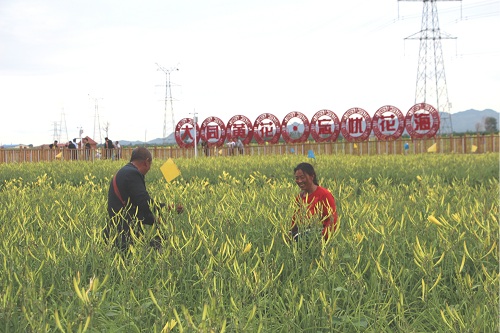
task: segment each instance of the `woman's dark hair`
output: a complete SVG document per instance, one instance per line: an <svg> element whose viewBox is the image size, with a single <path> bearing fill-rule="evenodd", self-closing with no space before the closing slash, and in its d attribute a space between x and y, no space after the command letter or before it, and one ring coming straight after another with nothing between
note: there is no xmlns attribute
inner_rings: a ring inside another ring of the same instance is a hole
<svg viewBox="0 0 500 333"><path fill-rule="evenodd" d="M303 163L298 164L294 169L294 173L298 171L299 170L303 171L305 173L310 176L313 176L313 182L315 185L319 185L317 179L316 172L315 174L314 168L311 164L303 162Z"/></svg>

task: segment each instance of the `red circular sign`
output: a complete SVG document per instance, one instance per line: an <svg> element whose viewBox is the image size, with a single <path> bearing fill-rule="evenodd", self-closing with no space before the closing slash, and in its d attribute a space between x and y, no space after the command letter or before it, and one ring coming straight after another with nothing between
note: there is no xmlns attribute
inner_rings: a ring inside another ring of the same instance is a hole
<svg viewBox="0 0 500 333"><path fill-rule="evenodd" d="M434 137L437 132L439 128L440 124L439 112L432 106L428 104L424 103L416 104L410 108L406 115L405 122L405 126L408 133L413 139L421 139Z"/></svg>
<svg viewBox="0 0 500 333"><path fill-rule="evenodd" d="M236 115L231 118L228 122L226 127L227 131L226 132L226 136L229 141L233 139L233 137L242 139L242 143L246 145L250 143L253 137L253 125L251 121L246 116L240 115Z"/></svg>
<svg viewBox="0 0 500 333"><path fill-rule="evenodd" d="M177 124L175 130L175 139L177 143L181 148L185 148L194 147L194 138L192 134L191 135L191 130L195 127L194 122L192 118L182 118ZM199 141L200 135L200 130L198 124L196 124L196 143L200 142ZM181 130L183 130L182 136L181 134Z"/></svg>
<svg viewBox="0 0 500 333"><path fill-rule="evenodd" d="M357 141L365 141L369 136L371 132L372 128L372 123L371 118L365 110L361 108L351 108L345 112L342 118L341 123L341 130L342 134L348 142ZM351 118L352 115L360 115L362 118ZM362 133L356 136L352 135L354 133ZM363 125L364 123L365 129L363 130Z"/></svg>
<svg viewBox="0 0 500 333"><path fill-rule="evenodd" d="M265 138L270 138L269 143L274 144L278 142L281 135L281 126L280 122L277 117L272 114L268 113L264 113L257 117L254 123L254 137L258 144L263 144L266 142Z"/></svg>
<svg viewBox="0 0 500 333"><path fill-rule="evenodd" d="M200 134L202 140L207 142L209 147L217 146L216 147L222 146L226 138L226 127L224 123L220 118L211 116L205 119L201 125ZM214 124L215 122L215 126L210 124Z"/></svg>
<svg viewBox="0 0 500 333"><path fill-rule="evenodd" d="M390 105L386 105L378 109L374 115L372 121L372 125L373 131L376 137L380 140L395 140L401 137L403 133L405 126L405 118L402 112L396 107ZM383 134L388 132L393 134ZM396 120L397 122L397 128L396 125Z"/></svg>
<svg viewBox="0 0 500 333"><path fill-rule="evenodd" d="M287 114L284 118L281 125L282 127L282 136L286 143L295 143L304 142L308 139L310 132L310 126L308 118L302 113L297 111L295 111ZM303 133L299 137L293 138L291 137L291 133L295 134L295 133L299 134L299 126L294 124L291 132L289 132L288 123L294 118L299 118L302 122L304 129Z"/></svg>
<svg viewBox="0 0 500 333"><path fill-rule="evenodd" d="M333 111L325 109L322 109L314 114L311 120L311 135L316 142L332 142L336 141L340 132L340 123L339 119ZM321 118L323 117L328 117L329 119ZM333 132L332 129L332 124L333 126ZM330 122L333 121L333 124Z"/></svg>

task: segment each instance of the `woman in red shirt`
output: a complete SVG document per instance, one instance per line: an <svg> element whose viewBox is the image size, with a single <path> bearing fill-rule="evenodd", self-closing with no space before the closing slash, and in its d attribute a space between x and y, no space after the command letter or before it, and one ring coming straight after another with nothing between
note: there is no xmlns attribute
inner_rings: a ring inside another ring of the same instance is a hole
<svg viewBox="0 0 500 333"><path fill-rule="evenodd" d="M297 207L292 220L292 228L290 233L293 239L297 241L301 234L309 233L314 230L321 230L321 234L326 241L330 234L336 229L337 219L338 219L335 201L334 197L329 190L318 185L316 174L312 165L308 163L301 163L294 168L295 181L301 190L299 194L296 198Z"/></svg>

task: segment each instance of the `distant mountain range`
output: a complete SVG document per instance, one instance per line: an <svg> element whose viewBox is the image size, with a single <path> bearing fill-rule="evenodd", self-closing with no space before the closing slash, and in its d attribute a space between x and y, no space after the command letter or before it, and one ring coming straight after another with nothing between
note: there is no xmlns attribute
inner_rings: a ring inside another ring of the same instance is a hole
<svg viewBox="0 0 500 333"><path fill-rule="evenodd" d="M135 146L144 145L144 141L135 141L119 140L120 144L122 147L127 146ZM150 140L145 143L148 145L161 145L165 144L163 138L155 138L157 139ZM169 145L177 144L175 138L174 133L172 133L166 138L165 142L168 146Z"/></svg>
<svg viewBox="0 0 500 333"><path fill-rule="evenodd" d="M490 109L486 109L481 111L472 109L469 110L455 113L451 114L451 120L452 124L453 132L458 133L464 133L468 132L475 133L477 132L477 125L480 124L479 129L480 131L484 131L484 120L489 117L496 118L497 122L497 131L500 126L500 113L496 111Z"/></svg>
<svg viewBox="0 0 500 333"><path fill-rule="evenodd" d="M464 133L468 132L472 133L476 133L478 128L482 131L484 131L484 120L488 117L493 117L497 119L497 129L500 128L500 113L490 109L481 110L470 109L468 110L451 114L451 119L453 131L455 133ZM122 146L126 146L131 145L131 146L144 145L144 141L135 141L119 140ZM162 145L164 142L162 138L158 138L146 142L147 145ZM172 132L166 139L166 145L176 144L175 137ZM303 130L302 126L299 126L299 131Z"/></svg>

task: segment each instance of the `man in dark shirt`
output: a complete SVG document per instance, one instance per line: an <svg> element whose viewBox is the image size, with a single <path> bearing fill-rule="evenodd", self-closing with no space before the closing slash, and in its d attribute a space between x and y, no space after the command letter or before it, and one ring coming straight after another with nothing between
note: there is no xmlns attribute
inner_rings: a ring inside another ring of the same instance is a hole
<svg viewBox="0 0 500 333"><path fill-rule="evenodd" d="M104 145L105 151L104 157L105 159L109 159L113 158L113 151L115 147L112 141L107 137L105 137L105 141Z"/></svg>
<svg viewBox="0 0 500 333"><path fill-rule="evenodd" d="M83 141L84 143L85 157L86 160L89 160L90 154L91 146L88 140L88 138L84 138Z"/></svg>
<svg viewBox="0 0 500 333"><path fill-rule="evenodd" d="M137 235L141 234L142 230L142 224L151 225L157 221L155 214L151 211L150 206L152 202L149 194L146 189L145 180L145 176L150 169L152 162L152 154L144 147L138 147L132 151L130 162L119 170L113 178L110 183L108 194L108 204L107 209L110 220L104 234L110 239L114 238L114 242L117 247L123 250L127 250L132 241L131 230ZM117 234L115 239L111 228L116 228Z"/></svg>
<svg viewBox="0 0 500 333"><path fill-rule="evenodd" d="M76 138L72 140L74 141L69 141L68 145L68 149L70 149L70 157L72 160L76 160L77 158L77 150Z"/></svg>

